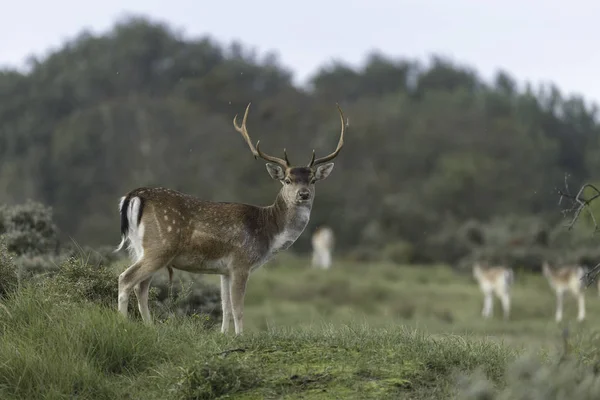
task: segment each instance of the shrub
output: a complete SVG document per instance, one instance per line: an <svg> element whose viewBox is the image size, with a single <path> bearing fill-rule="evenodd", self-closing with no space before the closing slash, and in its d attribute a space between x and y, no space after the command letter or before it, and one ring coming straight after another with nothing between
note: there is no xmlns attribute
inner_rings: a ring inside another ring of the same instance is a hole
<svg viewBox="0 0 600 400"><path fill-rule="evenodd" d="M390 243L385 246L382 251L382 259L384 260L393 262L397 264L408 264L412 262L414 258L414 247L409 243L405 241L395 241L397 242Z"/></svg>
<svg viewBox="0 0 600 400"><path fill-rule="evenodd" d="M10 207L4 206L0 208L0 234L4 234L8 250L16 255L36 255L57 252L59 243L58 230L53 220L52 208L44 206L43 204L31 201L27 201L26 203Z"/></svg>
<svg viewBox="0 0 600 400"><path fill-rule="evenodd" d="M76 257L82 258L89 264L96 265L109 265L121 259L122 256L114 252L115 248L114 246L102 246L98 247L80 246L78 244L71 242L64 246L61 253L65 258Z"/></svg>
<svg viewBox="0 0 600 400"><path fill-rule="evenodd" d="M54 277L50 279L48 284L55 289L55 292L73 301L89 301L108 305L112 305L116 302L118 294L118 285L117 276L108 268L101 265L93 265L80 258L70 257L60 265Z"/></svg>
<svg viewBox="0 0 600 400"><path fill-rule="evenodd" d="M531 357L524 357L510 364L506 369L504 387L495 390L493 383L489 382L482 371L477 371L465 378L461 379L458 399L472 400L555 400L569 398L580 400L597 399L600 392L600 378L592 366L585 365L575 359L570 359L557 364L544 364L538 360Z"/></svg>
<svg viewBox="0 0 600 400"><path fill-rule="evenodd" d="M428 262L443 262L453 264L471 253L473 249L485 243L484 227L476 221L469 221L463 224L459 225L452 223L448 224L438 232L428 237L420 247L420 251Z"/></svg>
<svg viewBox="0 0 600 400"><path fill-rule="evenodd" d="M190 367L183 369L181 378L177 384L178 397L183 400L204 400L215 399L225 395L230 395L247 390L259 384L261 380L255 369L248 366L235 360L222 358L218 356L215 356L199 361Z"/></svg>
<svg viewBox="0 0 600 400"><path fill-rule="evenodd" d="M207 315L206 325L211 326L219 322L221 317L220 289L215 286L200 282L195 282L183 280L175 281L171 287L163 275L158 275L152 281L149 298L149 307L155 319L162 320L172 317ZM91 302L115 308L118 296L118 277L110 267L102 264L94 264L81 257L70 257L59 265L51 278L45 283L56 295L65 300ZM137 309L137 299L132 289L129 298L129 304L130 316L135 319L141 318Z"/></svg>
<svg viewBox="0 0 600 400"><path fill-rule="evenodd" d="M17 269L13 261L13 257L9 252L1 235L0 238L0 297L4 297L18 288L18 276Z"/></svg>
<svg viewBox="0 0 600 400"><path fill-rule="evenodd" d="M381 251L380 249L368 246L358 246L347 253L345 258L349 261L354 262L366 262L381 261Z"/></svg>
<svg viewBox="0 0 600 400"><path fill-rule="evenodd" d="M64 257L52 254L42 254L38 255L22 255L14 258L14 262L19 272L20 278L25 280L40 276L51 276L58 271L61 264L65 259Z"/></svg>
<svg viewBox="0 0 600 400"><path fill-rule="evenodd" d="M172 286L169 285L168 281L164 276L160 275L153 280L151 290L153 294L152 299L152 306L155 310L156 318L163 319L173 316L192 316L205 315L208 317L207 326L211 326L219 322L222 316L220 288L210 284L200 281L192 281L188 279L174 279Z"/></svg>

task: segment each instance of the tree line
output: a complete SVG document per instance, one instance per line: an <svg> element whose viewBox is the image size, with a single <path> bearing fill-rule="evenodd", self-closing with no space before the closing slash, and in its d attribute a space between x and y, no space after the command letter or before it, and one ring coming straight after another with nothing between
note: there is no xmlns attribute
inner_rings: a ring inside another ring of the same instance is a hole
<svg viewBox="0 0 600 400"><path fill-rule="evenodd" d="M242 43L221 44L209 37L186 39L167 25L142 18L132 18L118 23L107 33L99 35L83 32L44 58L31 58L26 72L8 69L0 70L0 203L12 205L31 199L51 206L61 235L92 245L115 244L119 238L118 198L138 186L164 186L209 199L268 205L279 189L267 175L263 163L255 161L232 124L234 114L242 114L247 104L252 101L248 122L250 134L269 154L281 154L285 147L293 164L308 163L313 148L321 156L335 149L340 127L335 103L339 103L350 120L344 147L331 176L319 185L308 233L321 223L334 227L338 251L361 257L383 251L411 261L455 261L460 239L478 246L478 235L494 241L494 233L486 233L492 224L500 231L514 220L536 220L519 231L535 242L544 232L551 236L561 218L554 189L569 173L573 187L594 177L600 163L598 109L580 96L566 96L553 85L521 86L509 73L500 70L491 82L484 81L472 68L434 55L428 62L370 53L363 67L352 67L339 61L316 70L307 88L293 85L291 71L282 66L274 54L259 54ZM303 235L294 248L300 252L309 249L309 235Z"/></svg>

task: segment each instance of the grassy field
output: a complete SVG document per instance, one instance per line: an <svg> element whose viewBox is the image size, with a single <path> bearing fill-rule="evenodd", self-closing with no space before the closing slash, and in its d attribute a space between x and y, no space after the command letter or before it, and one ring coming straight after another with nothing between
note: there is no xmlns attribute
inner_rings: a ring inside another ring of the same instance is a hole
<svg viewBox="0 0 600 400"><path fill-rule="evenodd" d="M542 274L517 274L513 294L510 321L503 321L500 303L495 299L493 318L487 320L480 317L484 298L469 271L460 274L445 266L433 267L405 266L376 263L338 263L329 271L310 269L306 260L288 257L282 257L256 272L251 278L247 293L245 314L247 329L261 332L271 327L311 327L326 323L340 325L358 322L374 327L403 327L433 333L455 334L499 340L515 346L543 346L548 349L560 344L564 327L574 334L589 331L600 324L600 298L594 286L586 290L587 320L579 324L575 319L577 310L575 300L567 296L565 300L564 320L560 325L554 321L555 297ZM218 284L218 277L203 276L195 278Z"/></svg>
<svg viewBox="0 0 600 400"><path fill-rule="evenodd" d="M600 390L600 379L596 376L600 359L595 328L600 320L600 299L594 288L587 291L588 320L578 325L574 300L566 303L564 324L554 323L554 297L542 276L516 274L511 321L503 321L498 303L492 320L481 319L482 296L470 274L459 275L447 267L405 267L388 264L336 263L330 271L310 270L307 260L281 256L252 275L246 299L245 333L242 337L225 336L207 327L202 316L170 319L148 328L138 321L124 321L113 306L77 299L61 280L25 285L7 298L0 309L0 399L202 399L225 398L256 399L394 398L409 399L556 399L563 398L592 399ZM566 348L560 334L567 325L571 329ZM216 283L219 277L198 275L194 278ZM176 271L175 279L189 279L188 275ZM121 271L125 263L118 263L113 269Z"/></svg>

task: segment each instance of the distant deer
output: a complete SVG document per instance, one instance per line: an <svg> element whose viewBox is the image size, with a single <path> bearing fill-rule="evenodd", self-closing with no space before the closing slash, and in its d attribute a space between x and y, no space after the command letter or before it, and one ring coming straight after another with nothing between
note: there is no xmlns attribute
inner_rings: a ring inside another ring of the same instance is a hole
<svg viewBox="0 0 600 400"><path fill-rule="evenodd" d="M514 273L512 269L502 266L483 268L480 263L476 263L473 268L473 274L478 283L480 288L484 295L484 305L482 311L482 317L487 318L493 314L493 295L495 294L500 300L502 304L504 319L509 319L511 302L510 295L511 297L510 289L514 282Z"/></svg>
<svg viewBox="0 0 600 400"><path fill-rule="evenodd" d="M246 142L255 158L260 157L268 162L266 166L269 176L283 184L273 204L268 206L257 206L248 204L206 201L171 189L146 187L135 189L120 199L121 230L122 240L115 252L120 250L128 240L133 264L119 276L118 310L126 317L129 294L133 287L137 298L139 310L144 322L152 323L148 305L148 292L152 277L159 270L166 267L171 275L172 268L194 273L221 274L222 327L221 332L226 333L229 329L232 314L236 334L243 333L243 320L244 300L248 280L251 273L270 259L277 253L290 247L297 239L308 224L315 193L315 183L328 177L335 165L331 161L339 154L344 142L344 131L347 126L342 110L338 107L342 126L337 148L327 156L315 159L315 150L307 166L291 166L284 148L284 159L268 155L260 150L259 141L253 145L246 127L249 108L248 104L240 127L237 122L237 114L233 120L233 125Z"/></svg>
<svg viewBox="0 0 600 400"><path fill-rule="evenodd" d="M543 275L546 277L551 287L555 291L556 297L556 308L555 321L560 322L563 316L563 303L564 293L568 291L577 299L578 305L578 315L577 320L582 322L585 318L585 301L583 289L584 284L582 279L586 273L586 267L575 265L571 265L553 269L547 262L544 262L542 268Z"/></svg>
<svg viewBox="0 0 600 400"><path fill-rule="evenodd" d="M317 267L325 269L329 269L332 261L332 254L334 243L334 234L332 229L327 226L320 226L313 234L311 242L312 242L313 252L312 263L313 267Z"/></svg>

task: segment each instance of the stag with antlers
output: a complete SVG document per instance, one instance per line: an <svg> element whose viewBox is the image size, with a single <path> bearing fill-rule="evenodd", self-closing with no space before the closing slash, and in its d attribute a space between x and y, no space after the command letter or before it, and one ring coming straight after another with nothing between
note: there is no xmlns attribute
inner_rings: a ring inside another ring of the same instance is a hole
<svg viewBox="0 0 600 400"><path fill-rule="evenodd" d="M250 104L247 105L241 126L237 122L237 114L233 120L234 126L246 142L255 158L259 157L267 161L266 166L269 176L283 184L272 205L266 206L206 201L171 189L142 187L134 190L122 197L119 204L122 240L115 252L119 251L127 242L133 264L119 276L118 309L126 318L130 290L134 289L142 318L147 324L152 322L148 306L148 293L153 274L164 268L172 268L189 272L221 275L222 324L220 332L227 333L232 315L236 335L243 332L244 299L248 280L251 273L270 259L277 253L290 247L303 232L308 223L315 194L315 183L328 177L335 165L331 161L338 155L344 143L344 132L347 125L342 110L338 107L342 127L337 147L334 152L324 157L315 159L315 150L307 166L291 166L284 148L284 159L266 154L259 149L260 140L253 146L246 125Z"/></svg>

